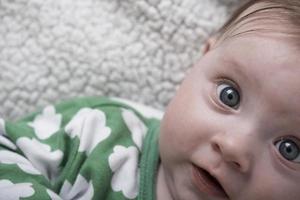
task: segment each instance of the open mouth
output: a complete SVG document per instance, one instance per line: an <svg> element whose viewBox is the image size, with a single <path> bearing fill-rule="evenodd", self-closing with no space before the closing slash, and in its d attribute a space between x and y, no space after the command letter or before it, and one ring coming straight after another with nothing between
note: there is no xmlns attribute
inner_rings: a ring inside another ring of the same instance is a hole
<svg viewBox="0 0 300 200"><path fill-rule="evenodd" d="M222 186L217 179L210 174L205 170L194 165L193 166L193 177L194 183L196 186L200 191L213 196L221 198L228 198L228 196Z"/></svg>

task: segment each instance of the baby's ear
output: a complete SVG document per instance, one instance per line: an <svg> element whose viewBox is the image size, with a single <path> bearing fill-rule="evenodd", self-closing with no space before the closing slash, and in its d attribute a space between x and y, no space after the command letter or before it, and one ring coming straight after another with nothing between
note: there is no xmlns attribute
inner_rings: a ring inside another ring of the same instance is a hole
<svg viewBox="0 0 300 200"><path fill-rule="evenodd" d="M204 55L211 50L216 43L217 41L216 37L210 37L206 42L204 45L202 52L203 54Z"/></svg>

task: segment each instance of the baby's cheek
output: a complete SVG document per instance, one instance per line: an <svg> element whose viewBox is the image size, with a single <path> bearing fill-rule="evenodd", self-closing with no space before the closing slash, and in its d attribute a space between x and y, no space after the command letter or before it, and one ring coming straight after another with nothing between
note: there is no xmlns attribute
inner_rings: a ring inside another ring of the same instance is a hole
<svg viewBox="0 0 300 200"><path fill-rule="evenodd" d="M188 160L192 152L193 146L196 146L195 141L191 134L185 129L183 124L178 123L173 125L169 123L163 123L161 127L161 133L159 141L160 145L160 151L162 159L165 159L172 163L177 162L175 163L180 163L184 161Z"/></svg>
<svg viewBox="0 0 300 200"><path fill-rule="evenodd" d="M254 199L261 200L269 199L276 200L288 199L295 200L300 199L300 192L299 188L300 178L296 176L291 176L291 174L284 169L284 171L278 170L277 167L278 163L273 163L275 166L272 165L271 159L267 157L266 158L267 154L262 154L261 157L262 157L260 161L257 161L256 166L252 174L252 178L245 183L248 185L245 185L243 194L247 197L245 200L250 200Z"/></svg>
<svg viewBox="0 0 300 200"><path fill-rule="evenodd" d="M176 160L182 157L182 151L184 151L185 142L184 137L186 137L186 135L183 131L181 126L180 128L180 124L176 123L172 120L174 118L169 118L165 116L165 117L161 125L161 130L159 140L159 145L162 158L166 157L168 159Z"/></svg>

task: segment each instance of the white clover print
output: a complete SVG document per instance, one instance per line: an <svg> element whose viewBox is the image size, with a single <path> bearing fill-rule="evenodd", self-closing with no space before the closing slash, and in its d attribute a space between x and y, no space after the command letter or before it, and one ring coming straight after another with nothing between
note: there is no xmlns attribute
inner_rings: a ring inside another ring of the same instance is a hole
<svg viewBox="0 0 300 200"><path fill-rule="evenodd" d="M94 189L91 181L89 182L81 175L79 174L76 179L73 185L73 186L67 181L65 181L60 191L59 195L49 190L47 190L48 195L50 196L52 200L62 200L60 199L67 200L89 200L93 198L94 193Z"/></svg>
<svg viewBox="0 0 300 200"><path fill-rule="evenodd" d="M70 135L71 138L74 138L76 135L80 139L79 152L86 152L87 155L89 155L97 145L108 137L110 136L111 130L110 128L106 126L106 118L105 113L97 109L83 108L77 113L67 125L65 128L65 132Z"/></svg>
<svg viewBox="0 0 300 200"><path fill-rule="evenodd" d="M40 142L34 138L32 139L26 137L22 137L17 140L17 145L22 151L36 169L38 169L41 173L42 174L51 181L55 180L57 177L59 173L59 164L61 163L63 156L63 152L60 150L51 151L51 147L48 145Z"/></svg>
<svg viewBox="0 0 300 200"><path fill-rule="evenodd" d="M35 133L39 139L46 139L50 137L56 132L59 130L61 123L62 119L62 115L60 114L56 114L56 112L55 107L51 105L52 106L48 106L43 109L42 113L36 116L33 122L28 123L28 125L34 129Z"/></svg>
<svg viewBox="0 0 300 200"><path fill-rule="evenodd" d="M16 150L17 148L6 136L5 126L5 122L4 120L0 118L0 144L4 146L13 150Z"/></svg>
<svg viewBox="0 0 300 200"><path fill-rule="evenodd" d="M62 200L62 198L57 194L51 190L47 189L46 190L46 191L49 196L51 200Z"/></svg>
<svg viewBox="0 0 300 200"><path fill-rule="evenodd" d="M139 175L138 160L138 156L139 152L137 148L132 146L127 148L119 145L118 145L114 147L113 152L109 157L109 165L111 169L114 173L111 182L111 186L113 190L117 192L122 191L122 192L126 198L133 199L137 197L138 193Z"/></svg>
<svg viewBox="0 0 300 200"><path fill-rule="evenodd" d="M36 175L42 174L27 160L27 159L20 155L16 153L9 151L5 150L1 150L0 153L0 163L7 164L16 164L20 169L26 173Z"/></svg>
<svg viewBox="0 0 300 200"><path fill-rule="evenodd" d="M142 149L143 139L144 139L147 132L147 128L143 122L135 115L133 111L122 109L122 116L125 123L130 131L132 135L132 138L134 142L138 147L141 152Z"/></svg>
<svg viewBox="0 0 300 200"><path fill-rule="evenodd" d="M0 144L4 146L13 150L15 150L18 148L14 145L16 144L14 144L7 138L1 135L0 136Z"/></svg>
<svg viewBox="0 0 300 200"><path fill-rule="evenodd" d="M68 182L70 181L65 181L60 191L59 195L48 189L47 190L48 195L50 196L51 200L89 200L93 198L94 193L94 189L91 181L88 183L85 178L81 175L79 174L76 179L73 185L73 186Z"/></svg>
<svg viewBox="0 0 300 200"><path fill-rule="evenodd" d="M21 198L31 197L35 192L33 188L31 183L17 183L15 184L10 181L11 180L2 179L4 180L0 180L0 190L1 198L5 197L5 199L14 200L18 200Z"/></svg>

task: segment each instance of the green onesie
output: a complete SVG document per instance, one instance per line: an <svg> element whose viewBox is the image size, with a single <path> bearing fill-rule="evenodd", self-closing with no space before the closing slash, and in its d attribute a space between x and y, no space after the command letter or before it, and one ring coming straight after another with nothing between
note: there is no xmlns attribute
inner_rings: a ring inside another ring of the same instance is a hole
<svg viewBox="0 0 300 200"><path fill-rule="evenodd" d="M16 122L11 122L0 119L0 199L27 199L44 200L48 199L79 200L123 200L128 199L155 200L155 188L156 176L159 159L157 139L159 130L159 120L144 117L137 111L125 104L105 98L94 97L71 100L54 106L50 105L38 112Z"/></svg>

